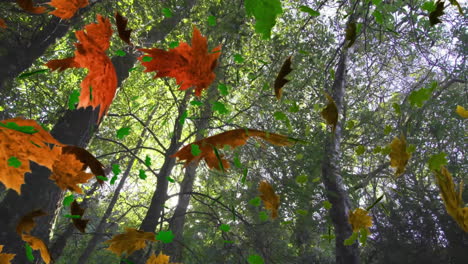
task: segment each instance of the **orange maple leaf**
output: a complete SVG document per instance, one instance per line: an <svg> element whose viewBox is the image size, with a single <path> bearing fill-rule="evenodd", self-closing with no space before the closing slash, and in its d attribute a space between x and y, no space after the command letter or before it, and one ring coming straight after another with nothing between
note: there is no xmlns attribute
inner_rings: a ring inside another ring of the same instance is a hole
<svg viewBox="0 0 468 264"><path fill-rule="evenodd" d="M132 228L126 228L126 233L116 235L110 240L103 242L111 245L107 249L117 254L117 255L121 255L126 252L129 255L135 251L146 247L146 241L155 241L155 234L151 232L146 232L142 231Z"/></svg>
<svg viewBox="0 0 468 264"><path fill-rule="evenodd" d="M265 181L261 181L259 186L258 189L261 194L260 197L262 200L265 206L265 208L271 211L271 218L273 219L277 218L278 214L278 210L280 202L280 198L274 191L272 187L269 183Z"/></svg>
<svg viewBox="0 0 468 264"><path fill-rule="evenodd" d="M32 232L31 231L35 226L36 225L34 219L36 217L43 216L48 214L41 210L36 210L27 214L22 217L17 225L16 230L16 231L20 236L23 232L28 233Z"/></svg>
<svg viewBox="0 0 468 264"><path fill-rule="evenodd" d="M18 5L24 10L31 13L36 14L41 14L45 12L47 8L43 7L37 7L33 4L32 0L17 0Z"/></svg>
<svg viewBox="0 0 468 264"><path fill-rule="evenodd" d="M148 259L146 263L147 264L179 264L177 263L169 262L170 258L170 257L166 255L161 252L160 252L158 256L156 256L153 252L152 255Z"/></svg>
<svg viewBox="0 0 468 264"><path fill-rule="evenodd" d="M32 249L37 250L39 250L42 258L45 263L48 264L51 262L51 257L48 248L42 240L34 236L33 236L26 234L22 234L22 240L26 242L30 245Z"/></svg>
<svg viewBox="0 0 468 264"><path fill-rule="evenodd" d="M348 217L348 221L351 225L353 230L353 232L357 232L362 229L366 229L369 234L369 229L372 225L372 217L368 215L368 211L360 208L358 208L353 211L350 211Z"/></svg>
<svg viewBox="0 0 468 264"><path fill-rule="evenodd" d="M63 19L69 19L73 17L79 8L83 8L89 4L87 0L53 0L47 4L51 5L57 9L48 13L58 17L59 17Z"/></svg>
<svg viewBox="0 0 468 264"><path fill-rule="evenodd" d="M3 249L3 245L0 245L0 264L11 264L11 260L15 257L16 254L1 253Z"/></svg>
<svg viewBox="0 0 468 264"><path fill-rule="evenodd" d="M94 176L93 174L84 172L82 169L84 164L78 160L74 155L70 154L63 154L56 160L52 167L52 173L49 178L55 181L58 186L63 190L69 190L78 193L83 194L82 189L76 184L81 183L85 183Z"/></svg>
<svg viewBox="0 0 468 264"><path fill-rule="evenodd" d="M294 144L297 140L282 135L251 129L236 129L234 130L228 131L197 141L185 146L170 157L176 157L180 160L185 160L185 168L190 162L194 161L198 163L202 159L204 159L210 169L212 168L221 169L220 162L221 162L224 169L228 169L230 167L228 162L220 155L219 160L213 148L220 149L227 145L233 148L244 145L249 137L256 137L261 138L273 144L281 146L288 146ZM197 145L201 152L198 156L194 156L192 152L192 145Z"/></svg>
<svg viewBox="0 0 468 264"><path fill-rule="evenodd" d="M6 29L7 27L7 26L4 20L0 18L0 27Z"/></svg>
<svg viewBox="0 0 468 264"><path fill-rule="evenodd" d="M75 32L77 38L80 43L75 43L76 48L75 57L66 59L49 61L46 66L53 70L57 70L61 71L67 68L75 67L86 68L89 70L88 74L81 83L80 101L77 108L91 106L94 108L100 106L99 121L109 108L115 95L117 87L117 77L114 66L105 52L109 47L112 33L111 25L109 19L105 19L101 15L97 15L98 24L93 23L86 25L84 30L80 30Z"/></svg>
<svg viewBox="0 0 468 264"><path fill-rule="evenodd" d="M404 135L401 135L400 139L396 137L393 139L390 145L391 149L391 151L389 154L391 167L393 167L397 168L395 172L395 176L397 177L403 174L405 170L405 168L411 156L411 153L408 153L406 149L406 141Z"/></svg>
<svg viewBox="0 0 468 264"><path fill-rule="evenodd" d="M182 43L177 47L168 51L156 48L148 49L138 49L149 54L138 58L146 68L145 72L151 72L158 71L154 78L163 77L171 77L176 78L177 84L181 85L179 90L185 90L191 87L195 87L195 95L200 96L203 90L207 88L214 80L216 76L213 71L217 64L217 60L220 55L221 45L215 48L208 54L207 39L201 35L200 31L194 25L193 29L192 46L186 43ZM152 59L149 61L144 61L148 57Z"/></svg>

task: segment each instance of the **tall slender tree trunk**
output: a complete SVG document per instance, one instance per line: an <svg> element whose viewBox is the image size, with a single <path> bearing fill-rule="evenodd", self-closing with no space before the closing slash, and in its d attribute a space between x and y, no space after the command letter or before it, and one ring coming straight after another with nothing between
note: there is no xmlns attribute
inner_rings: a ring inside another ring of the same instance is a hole
<svg viewBox="0 0 468 264"><path fill-rule="evenodd" d="M336 248L336 264L352 264L359 263L359 254L357 242L350 246L345 246L343 241L353 234L351 226L348 222L348 216L350 208L350 203L347 192L344 188L343 178L340 174L340 163L341 151L340 147L342 134L342 125L340 117L335 130L326 140L325 145L324 158L322 162L322 177L326 191L326 195L332 206L329 212L334 226L336 239L335 238ZM332 88L332 96L334 99L339 113L342 113L345 90L345 77L348 53L348 49L343 47L336 70L334 82Z"/></svg>

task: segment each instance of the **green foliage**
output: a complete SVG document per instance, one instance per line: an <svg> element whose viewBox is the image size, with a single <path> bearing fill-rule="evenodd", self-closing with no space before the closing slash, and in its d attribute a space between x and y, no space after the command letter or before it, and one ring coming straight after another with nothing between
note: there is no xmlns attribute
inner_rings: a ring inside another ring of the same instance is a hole
<svg viewBox="0 0 468 264"><path fill-rule="evenodd" d="M264 261L262 257L258 255L254 254L253 254L249 256L248 261L249 264L264 264Z"/></svg>
<svg viewBox="0 0 468 264"><path fill-rule="evenodd" d="M130 132L131 128L129 127L123 127L119 129L116 132L116 136L118 139L122 139L130 134Z"/></svg>
<svg viewBox="0 0 468 264"><path fill-rule="evenodd" d="M167 230L169 231L160 231L156 236L156 240L158 240L164 243L171 243L173 240L175 236L173 234L171 230Z"/></svg>
<svg viewBox="0 0 468 264"><path fill-rule="evenodd" d="M256 20L255 29L257 33L261 34L263 39L269 39L271 34L271 30L276 23L276 17L283 13L280 0L244 0L247 15L254 16Z"/></svg>
<svg viewBox="0 0 468 264"><path fill-rule="evenodd" d="M442 152L441 153L435 154L430 157L428 161L428 165L431 170L436 170L436 171L440 170L440 167L445 165L447 164L446 153Z"/></svg>

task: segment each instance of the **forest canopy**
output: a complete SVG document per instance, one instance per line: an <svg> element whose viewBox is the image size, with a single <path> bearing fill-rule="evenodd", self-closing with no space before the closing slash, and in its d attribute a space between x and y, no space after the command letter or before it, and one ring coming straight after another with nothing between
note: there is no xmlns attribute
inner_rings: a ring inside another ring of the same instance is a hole
<svg viewBox="0 0 468 264"><path fill-rule="evenodd" d="M468 261L468 201L466 144L468 115L466 3L461 1L345 0L341 1L283 0L51 0L0 0L0 263L92 264L109 263L136 264L203 263L293 264L326 263L445 263L462 264Z"/></svg>

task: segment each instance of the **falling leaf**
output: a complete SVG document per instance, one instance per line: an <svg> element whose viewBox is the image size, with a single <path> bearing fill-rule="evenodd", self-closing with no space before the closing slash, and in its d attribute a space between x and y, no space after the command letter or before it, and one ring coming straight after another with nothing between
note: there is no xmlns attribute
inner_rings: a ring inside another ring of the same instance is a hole
<svg viewBox="0 0 468 264"><path fill-rule="evenodd" d="M254 254L253 254L248 257L248 263L251 264L264 264L264 261L262 257L258 255Z"/></svg>
<svg viewBox="0 0 468 264"><path fill-rule="evenodd" d="M157 234L156 239L164 243L170 243L174 240L172 239L176 236L174 236L171 230L167 230L169 231L161 231Z"/></svg>
<svg viewBox="0 0 468 264"><path fill-rule="evenodd" d="M409 103L413 106L422 107L425 101L429 100L433 91L434 91L437 86L437 82L433 82L430 88L422 88L418 90L414 91L412 91L408 97Z"/></svg>
<svg viewBox="0 0 468 264"><path fill-rule="evenodd" d="M216 17L211 15L207 18L208 25L209 24L211 26L215 26L217 22L216 21Z"/></svg>
<svg viewBox="0 0 468 264"><path fill-rule="evenodd" d="M76 109L76 106L75 106L79 101L80 91L78 90L73 90L69 97L68 105L70 110L72 110Z"/></svg>
<svg viewBox="0 0 468 264"><path fill-rule="evenodd" d="M261 202L261 201L260 197L256 197L252 199L249 201L249 205L250 204L254 206L260 206Z"/></svg>
<svg viewBox="0 0 468 264"><path fill-rule="evenodd" d="M2 28L6 29L7 27L7 26L4 20L0 18L0 28Z"/></svg>
<svg viewBox="0 0 468 264"><path fill-rule="evenodd" d="M77 11L78 9L86 7L89 3L88 4L88 0L51 0L51 2L47 4L49 4L57 9L48 13L63 19L69 19L73 17Z"/></svg>
<svg viewBox="0 0 468 264"><path fill-rule="evenodd" d="M116 235L110 240L105 241L104 243L110 244L107 249L111 251L120 256L124 253L128 255L132 254L135 251L146 247L146 241L155 241L154 233L150 232L145 232L137 230L133 228L126 228L126 233Z"/></svg>
<svg viewBox="0 0 468 264"><path fill-rule="evenodd" d="M0 264L11 264L11 260L15 257L16 254L1 253L3 249L3 245L0 245Z"/></svg>
<svg viewBox="0 0 468 264"><path fill-rule="evenodd" d="M62 154L73 154L83 165L82 169L83 171L88 167L89 167L91 171L95 176L104 175L105 175L104 169L104 165L99 161L90 153L86 150L82 148L75 146L64 146L62 149ZM99 180L98 181L101 185L103 182Z"/></svg>
<svg viewBox="0 0 468 264"><path fill-rule="evenodd" d="M349 211L348 222L351 224L353 232L358 232L359 230L364 228L367 229L372 226L372 217L368 215L368 211L365 210L360 208L358 208L353 211Z"/></svg>
<svg viewBox="0 0 468 264"><path fill-rule="evenodd" d="M72 205L71 203L70 211L72 215L77 215L80 217L78 218L72 218L72 221L74 225L80 232L85 233L85 231L87 224L90 221L87 219L82 219L85 209L81 208L79 204L75 201L73 201Z"/></svg>
<svg viewBox="0 0 468 264"><path fill-rule="evenodd" d="M434 11L430 12L429 17L430 25L433 26L439 23L443 23L442 22L439 18L440 17L443 15L444 15L444 9L445 9L443 1L437 0L436 4L436 8Z"/></svg>
<svg viewBox="0 0 468 264"><path fill-rule="evenodd" d="M226 96L229 94L228 87L227 85L221 83L217 85L219 86L217 87L221 95Z"/></svg>
<svg viewBox="0 0 468 264"><path fill-rule="evenodd" d="M354 243L358 238L359 233L357 232L353 232L350 237L344 240L344 245L349 246L353 244L354 244Z"/></svg>
<svg viewBox="0 0 468 264"><path fill-rule="evenodd" d="M170 257L166 255L161 252L160 252L158 256L157 256L153 253L147 261L146 264L179 264L177 263L169 262L170 258Z"/></svg>
<svg viewBox="0 0 468 264"><path fill-rule="evenodd" d="M260 34L261 34L263 39L269 39L271 35L271 31L276 23L276 17L283 13L280 0L244 0L247 16L254 16L256 20L255 27L255 31Z"/></svg>
<svg viewBox="0 0 468 264"><path fill-rule="evenodd" d="M118 30L118 34L121 39L129 45L133 45L130 40L130 35L132 31L131 29L127 29L127 27L128 19L122 16L119 12L115 12L116 25Z"/></svg>
<svg viewBox="0 0 468 264"><path fill-rule="evenodd" d="M292 71L291 64L291 60L292 56L289 56L284 62L276 78L274 85L275 95L278 100L281 99L282 95L282 90L283 86L290 81L284 78Z"/></svg>
<svg viewBox="0 0 468 264"><path fill-rule="evenodd" d="M168 8L162 8L163 15L167 18L171 18L173 16L172 11Z"/></svg>
<svg viewBox="0 0 468 264"><path fill-rule="evenodd" d="M282 135L251 129L237 129L225 132L195 142L185 146L170 157L176 157L180 160L185 160L185 167L194 160L197 164L202 159L204 159L210 169L212 168L221 169L219 161L215 154L213 147L220 149L224 148L224 146L229 146L233 148L244 145L249 137L256 137L261 138L273 144L280 146L289 146L298 140L293 139ZM220 155L221 161L224 168L227 169L230 167L227 161ZM201 152L199 155L194 155L193 150L196 145Z"/></svg>
<svg viewBox="0 0 468 264"><path fill-rule="evenodd" d="M405 168L411 156L411 154L407 152L406 141L404 135L401 135L400 139L396 137L393 140L390 145L391 151L389 154L390 158L390 166L396 168L395 176L397 177L404 173Z"/></svg>
<svg viewBox="0 0 468 264"><path fill-rule="evenodd" d="M18 223L16 228L16 232L20 235L24 232L26 233L30 233L31 231L35 226L36 225L34 219L36 217L47 215L47 213L41 210L35 210L23 216Z"/></svg>
<svg viewBox="0 0 468 264"><path fill-rule="evenodd" d="M264 211L260 211L259 213L259 217L261 221L267 221L268 219L268 214Z"/></svg>
<svg viewBox="0 0 468 264"><path fill-rule="evenodd" d="M75 199L73 194L69 194L71 195L65 197L63 201L63 205L66 206L70 206L71 204Z"/></svg>
<svg viewBox="0 0 468 264"><path fill-rule="evenodd" d="M300 6L299 9L300 11L305 12L312 16L319 16L320 14L321 13L307 6Z"/></svg>
<svg viewBox="0 0 468 264"><path fill-rule="evenodd" d="M93 178L93 174L83 171L83 163L77 159L75 155L71 154L62 154L59 159L58 158L52 167L53 171L49 179L54 180L57 185L63 190L69 190L78 193L83 194L82 189L76 184L82 183L86 183L89 179Z"/></svg>
<svg viewBox="0 0 468 264"><path fill-rule="evenodd" d="M325 92L325 95L329 102L325 108L321 111L321 116L326 120L327 124L332 126L332 132L334 132L335 131L338 120L338 110L334 100L329 94Z"/></svg>
<svg viewBox="0 0 468 264"><path fill-rule="evenodd" d="M18 5L24 10L31 13L36 14L41 14L47 11L45 7L38 7L34 6L34 4L32 0L17 0Z"/></svg>
<svg viewBox="0 0 468 264"><path fill-rule="evenodd" d="M356 23L352 22L347 25L345 32L345 40L349 42L347 46L348 48L352 46L353 45L355 41L357 36L356 29Z"/></svg>
<svg viewBox="0 0 468 264"><path fill-rule="evenodd" d="M461 182L458 194L456 192L455 187L452 176L448 170L443 166L442 166L440 170L434 170L436 177L437 183L439 187L441 195L448 213L457 223L465 232L468 232L468 207L461 207L465 204L462 199L463 181Z"/></svg>
<svg viewBox="0 0 468 264"><path fill-rule="evenodd" d="M464 14L463 10L461 6L457 1L458 0L450 0L451 5L453 5L457 6L459 12L462 16Z"/></svg>
<svg viewBox="0 0 468 264"><path fill-rule="evenodd" d="M116 132L116 136L118 139L122 139L126 136L130 134L130 132L131 128L129 127L123 127L119 129Z"/></svg>
<svg viewBox="0 0 468 264"><path fill-rule="evenodd" d="M145 171L142 169L140 169L139 172L139 178L143 180L145 180L147 177Z"/></svg>
<svg viewBox="0 0 468 264"><path fill-rule="evenodd" d="M44 242L40 239L36 237L26 234L22 234L21 236L23 241L27 242L31 247L32 249L36 250L40 250L40 253L43 260L46 264L49 264L51 261L51 257L48 249Z"/></svg>
<svg viewBox="0 0 468 264"><path fill-rule="evenodd" d="M457 105L456 112L459 116L466 119L467 117L468 119L468 111L463 107L459 105Z"/></svg>
<svg viewBox="0 0 468 264"><path fill-rule="evenodd" d="M230 229L230 225L226 224L221 224L219 228L221 231L228 232Z"/></svg>
<svg viewBox="0 0 468 264"><path fill-rule="evenodd" d="M42 70L38 70L30 72L20 74L17 78L20 79L26 78L33 75L44 73L49 71L49 69L40 69Z"/></svg>
<svg viewBox="0 0 468 264"><path fill-rule="evenodd" d="M186 90L191 87L195 87L195 95L200 96L203 90L207 88L212 83L215 78L214 70L217 64L217 60L221 52L212 53L208 53L207 40L203 37L198 29L194 25L193 29L192 46L190 46L186 43L181 43L178 47L165 51L161 49L154 48L150 49L141 49L139 50L149 54L138 58L146 68L145 72L157 72L154 78L167 77L171 77L175 78L180 90ZM142 61L147 55L153 59L149 62ZM212 50L213 52L222 50L219 46Z"/></svg>
<svg viewBox="0 0 468 264"><path fill-rule="evenodd" d="M31 262L35 261L34 260L33 250L29 244L27 243L25 243L25 252L27 259Z"/></svg>
<svg viewBox="0 0 468 264"><path fill-rule="evenodd" d="M88 68L88 74L81 83L80 101L77 108L92 106L94 108L100 107L98 120L101 120L102 116L106 113L115 95L117 84L117 77L114 66L105 52L110 47L110 38L112 34L111 25L109 19L105 19L101 15L97 15L98 24L92 23L85 26L84 30L77 30L75 34L79 42L74 44L76 45L75 57L66 59L50 61L45 65L53 70L62 70L73 67Z"/></svg>
<svg viewBox="0 0 468 264"><path fill-rule="evenodd" d="M277 218L278 214L278 210L280 202L280 197L276 194L275 193L272 187L269 183L265 181L261 181L259 186L258 189L261 194L260 197L264 204L265 208L271 211L271 218L273 219Z"/></svg>
<svg viewBox="0 0 468 264"><path fill-rule="evenodd" d="M446 153L442 152L441 153L435 154L430 157L428 161L429 168L432 170L436 170L436 171L440 170L442 166L447 164Z"/></svg>

